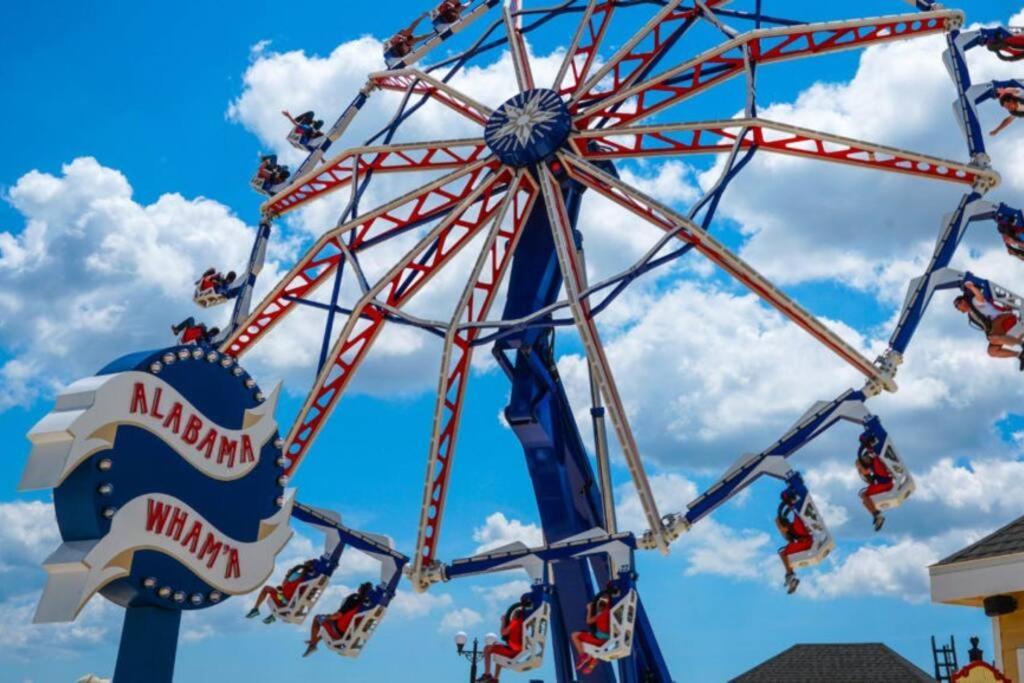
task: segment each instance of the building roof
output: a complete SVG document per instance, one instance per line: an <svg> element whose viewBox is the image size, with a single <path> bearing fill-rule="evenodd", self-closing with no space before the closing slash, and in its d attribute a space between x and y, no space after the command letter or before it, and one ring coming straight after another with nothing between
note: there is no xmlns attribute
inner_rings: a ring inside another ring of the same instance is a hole
<svg viewBox="0 0 1024 683"><path fill-rule="evenodd" d="M1014 521L967 547L938 562L936 566L946 565L966 561L1015 554L1024 552L1024 517L1020 517Z"/></svg>
<svg viewBox="0 0 1024 683"><path fill-rule="evenodd" d="M913 683L934 682L934 678L882 643L853 643L849 644L797 644L747 672L733 679L730 683L819 683L824 680L833 683Z"/></svg>

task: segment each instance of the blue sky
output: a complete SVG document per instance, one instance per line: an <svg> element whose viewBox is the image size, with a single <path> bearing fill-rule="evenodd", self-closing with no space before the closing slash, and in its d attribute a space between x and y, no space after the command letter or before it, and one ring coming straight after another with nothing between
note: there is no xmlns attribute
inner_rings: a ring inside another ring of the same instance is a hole
<svg viewBox="0 0 1024 683"><path fill-rule="evenodd" d="M160 5L121 2L22 4L10 10L0 32L6 51L0 69L8 106L0 110L0 312L0 431L10 443L0 476L0 682L66 680L86 672L111 673L119 627L117 610L96 604L81 625L42 630L27 624L44 575L37 564L57 543L39 493L21 495L14 490L29 448L23 434L49 409L55 387L93 371L121 353L171 342L166 326L193 312L187 284L217 253L238 268L247 251L260 201L247 185L259 150L284 150L282 107L315 107L329 120L347 103L377 58L368 36L382 40L428 3L396 0L384 12L335 6L302 13L268 2ZM1009 481L1020 481L1019 378L1012 365L984 358L982 342L946 309L929 318L907 360L902 392L874 403L921 482L916 500L892 514L883 536L873 537L850 475L855 431L837 430L797 458L829 514L840 552L792 597L779 590L771 520L777 488L767 483L719 512L667 557L640 558L641 590L677 679L723 681L796 642L884 641L927 669L930 635L980 636L989 651L990 627L978 611L929 605L921 567L1021 513ZM656 487L668 510L677 509L741 453L762 449L817 399L830 399L856 380L788 324L694 261L661 273L609 311L603 330ZM755 163L725 203L715 230L809 309L837 323L860 347L877 352L886 338L907 279L918 272L944 212L953 208L960 190L805 163ZM440 348L427 338L395 336L335 415L295 484L303 501L340 510L351 525L388 534L407 552L414 543L433 399L429 391ZM301 660L301 632L243 622L241 598L187 620L177 668L180 680L288 680L303 675L343 675L352 681L381 681L430 670L430 680L456 680L464 665L452 654L451 633L460 622L473 634L494 630L509 576L437 587L427 598L405 595L361 659L349 662L325 653ZM765 116L955 158L965 155L947 104L954 97L938 61L941 44L924 42L764 69L759 95ZM483 364L472 381L441 554L450 560L514 533L536 534L536 511L518 444L497 418L508 391L503 376ZM265 383L281 378L289 390L279 411L282 424L295 413L310 379L317 331L304 321L252 362ZM625 167L633 180L684 208L714 167L711 158ZM582 223L595 269L612 269L619 255L658 237L595 207ZM1020 273L988 232L970 235L958 267L970 267L1020 291ZM264 287L332 217L327 213L295 216L279 226ZM770 12L809 20L903 12L907 5L895 0L861 2L851 13L792 0L766 0ZM1024 151L1021 131L1010 129L991 151L1005 181L998 198L1011 203L1024 191L1024 177L1005 161ZM730 116L738 112L739 88L728 85L679 112L680 120ZM560 364L572 397L585 394L578 343L565 332ZM1024 4L964 0L968 21L1005 21ZM567 32L553 30L530 38L535 55L548 56ZM628 474L618 465L614 474L624 519L630 519ZM288 559L311 549L312 533L300 528ZM368 572L357 561L336 582L350 587ZM496 55L483 61L479 75L500 73ZM978 72L998 77L1002 66L978 62ZM444 125L430 120L415 135ZM381 198L402 186L383 185Z"/></svg>

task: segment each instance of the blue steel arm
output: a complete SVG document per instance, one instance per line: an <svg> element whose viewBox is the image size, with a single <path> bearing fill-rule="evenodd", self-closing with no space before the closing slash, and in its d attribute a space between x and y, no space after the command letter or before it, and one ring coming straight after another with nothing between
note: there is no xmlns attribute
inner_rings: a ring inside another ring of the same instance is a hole
<svg viewBox="0 0 1024 683"><path fill-rule="evenodd" d="M495 572L522 569L527 571L535 581L541 580L547 584L547 577L542 569L552 563L568 560L576 560L599 554L611 557L614 575L633 571L632 555L637 546L636 538L630 533L606 534L602 528L596 528L565 540L536 548L529 548L520 542L467 558L456 560L440 569L440 578L446 580Z"/></svg>
<svg viewBox="0 0 1024 683"><path fill-rule="evenodd" d="M687 506L688 510L672 521L679 532L691 526L718 508L762 476L766 475L785 480L792 476L792 470L786 459L805 446L841 420L864 425L878 420L865 407L866 394L862 391L850 389L830 402L818 402L785 434L768 448L759 453L742 456L715 484Z"/></svg>
<svg viewBox="0 0 1024 683"><path fill-rule="evenodd" d="M375 591L374 599L377 604L388 605L394 596L401 578L403 569L410 558L397 551L382 537L357 531L341 524L336 514L327 512L296 502L292 510L292 517L298 520L325 530L329 534L337 534L338 541L329 554L328 562L331 574L335 570L345 547L352 547L372 557L380 562L382 567L380 584Z"/></svg>
<svg viewBox="0 0 1024 683"><path fill-rule="evenodd" d="M270 221L264 220L259 224L247 268L243 276L238 278L227 290L226 297L236 299L230 322L213 342L216 346L232 334L234 330L246 320L250 311L252 295L256 280L264 265L266 256L266 252L272 228Z"/></svg>
<svg viewBox="0 0 1024 683"><path fill-rule="evenodd" d="M930 262L924 274L911 281L900 318L890 340L890 348L901 356L905 353L926 311L935 290L949 288L949 274L946 270L968 226L975 221L992 219L996 214L996 209L988 202L982 200L980 193L972 192L964 196L956 210L945 218L944 227L939 237Z"/></svg>

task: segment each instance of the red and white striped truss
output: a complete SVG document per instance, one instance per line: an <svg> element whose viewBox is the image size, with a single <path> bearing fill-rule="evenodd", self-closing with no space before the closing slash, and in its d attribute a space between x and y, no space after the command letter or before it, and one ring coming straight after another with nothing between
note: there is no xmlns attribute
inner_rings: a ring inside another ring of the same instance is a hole
<svg viewBox="0 0 1024 683"><path fill-rule="evenodd" d="M442 141L441 142L382 146L350 149L296 180L265 203L263 213L278 216L296 209L312 201L351 184L355 180L371 171L375 173L391 173L445 170L461 168L482 158L488 151L482 139Z"/></svg>
<svg viewBox="0 0 1024 683"><path fill-rule="evenodd" d="M289 476L296 471L388 320L405 315L401 309L477 235L483 235L481 252L450 320L430 324L445 333L413 571L414 584L424 589L432 580L474 345L484 328L511 327L524 321L487 320L531 212L544 210L551 227L568 299L556 306L568 308L581 338L594 382L605 406L653 535L649 546L666 548L661 518L600 337L582 262L562 196L569 178L665 232L664 239L687 243L817 340L876 386L895 390L894 379L681 212L642 193L599 167L607 161L701 154L730 154L749 149L969 185L984 193L1000 181L991 169L757 118L643 125L636 123L743 73L752 92L755 66L941 33L958 27L964 19L959 12L943 11L762 29L736 34L712 14L728 0L662 3L644 26L609 56L601 52L615 17L639 4L625 0L576 0L579 23L551 89L560 95L572 118L572 130L558 151L530 167L505 166L482 138L351 148L294 181L265 205L267 215L278 216L377 173L448 171L446 175L323 234L223 345L225 353L241 356L336 272L340 264L379 242L417 228L426 233L376 284L365 284L285 441ZM441 78L407 66L419 58L415 53L395 70L370 75L370 87L430 98L460 115L461 122L484 126L494 113ZM505 0L493 26L503 29L520 91L549 86L536 81L523 31L530 13L516 0ZM726 42L695 57L678 60L679 40L692 25L707 20L727 36ZM472 6L473 20L482 15L483 3ZM515 126L504 120L494 128Z"/></svg>
<svg viewBox="0 0 1024 683"><path fill-rule="evenodd" d="M403 70L383 72L370 75L371 82L381 89L403 93L407 92L418 95L425 95L480 125L484 125L493 113L491 109L417 69L409 68Z"/></svg>
<svg viewBox="0 0 1024 683"><path fill-rule="evenodd" d="M479 335L480 329L463 325L486 320L538 194L535 181L527 174L519 172L489 233L451 321L445 340L426 473L427 488L421 511L418 545L422 549L413 559L413 574L419 575L436 554L443 508L452 470L457 437L473 351L473 342ZM505 225L506 215L510 224Z"/></svg>
<svg viewBox="0 0 1024 683"><path fill-rule="evenodd" d="M618 126L643 119L724 82L744 72L747 61L760 65L866 47L871 45L944 32L962 24L963 14L955 11L937 11L925 13L757 30L743 34L686 62L636 84L615 77L616 86L600 97L585 90L574 97L583 107L577 122L579 129L610 125Z"/></svg>
<svg viewBox="0 0 1024 683"><path fill-rule="evenodd" d="M320 431L387 321L389 310L400 309L428 282L482 229L496 216L514 173L503 169L477 186L454 210L423 238L382 278L366 292L355 306L345 326L334 345L286 439L285 455L292 461L285 475L291 475L308 452L308 448Z"/></svg>
<svg viewBox="0 0 1024 683"><path fill-rule="evenodd" d="M842 137L761 119L729 119L731 120L635 127L610 128L583 132L572 139L574 151L583 158L598 160L716 153L728 154L738 145L741 151L753 147L763 151L844 164L990 188L999 182L998 174L990 169L941 159L917 153Z"/></svg>

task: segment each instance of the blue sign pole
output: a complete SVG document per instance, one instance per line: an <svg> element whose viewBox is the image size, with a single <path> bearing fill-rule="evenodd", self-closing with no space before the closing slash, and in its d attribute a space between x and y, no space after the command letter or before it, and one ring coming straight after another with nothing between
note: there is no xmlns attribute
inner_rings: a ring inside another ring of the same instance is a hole
<svg viewBox="0 0 1024 683"><path fill-rule="evenodd" d="M181 617L181 611L149 606L131 606L126 609L113 683L172 683Z"/></svg>

